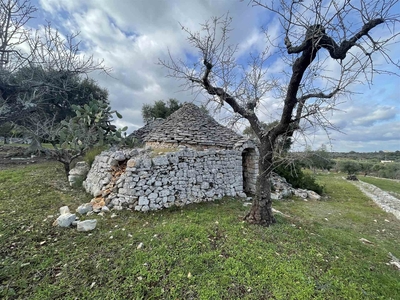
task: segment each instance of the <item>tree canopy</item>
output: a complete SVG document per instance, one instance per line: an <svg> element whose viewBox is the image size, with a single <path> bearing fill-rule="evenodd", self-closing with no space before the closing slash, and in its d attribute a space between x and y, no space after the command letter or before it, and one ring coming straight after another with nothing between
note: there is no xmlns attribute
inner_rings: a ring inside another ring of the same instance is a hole
<svg viewBox="0 0 400 300"><path fill-rule="evenodd" d="M26 25L36 12L36 8L27 0L0 0L0 22L1 26L0 41L0 125L5 122L21 120L33 112L44 111L55 109L62 119L62 114L72 115L68 105L73 104L75 100L82 101L83 97L74 98L78 93L83 96L84 90L79 90L85 86L91 86L92 91L96 90L104 95L104 92L96 88L90 80L85 81L81 76L87 76L90 72L97 71L108 72L102 61L97 61L91 56L82 56L79 48L78 33L64 37L48 24L44 26L38 31L33 33L27 29Z"/></svg>
<svg viewBox="0 0 400 300"><path fill-rule="evenodd" d="M161 118L165 119L166 118L170 115L177 110L182 107L182 104L178 102L178 100L171 98L167 101L161 100L155 101L153 105L148 104L144 104L142 107L142 117L144 121L146 123L153 120L157 118Z"/></svg>

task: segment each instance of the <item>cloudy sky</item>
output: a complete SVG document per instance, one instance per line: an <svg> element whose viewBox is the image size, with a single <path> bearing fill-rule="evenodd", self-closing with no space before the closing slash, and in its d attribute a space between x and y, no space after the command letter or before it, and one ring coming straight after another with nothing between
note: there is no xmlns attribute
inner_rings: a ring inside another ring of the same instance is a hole
<svg viewBox="0 0 400 300"><path fill-rule="evenodd" d="M193 95L187 91L181 91L180 82L174 79L166 77L166 70L156 64L159 59L166 58L169 50L174 57L184 59L195 55L194 50L188 45L185 34L181 29L180 23L193 30L199 29L199 24L213 16L220 16L228 11L233 20L232 43L239 43L239 52L242 58L250 51L262 49L266 42L261 27L266 26L272 35L279 31L279 25L264 8L248 6L248 1L229 0L86 0L37 0L33 2L38 8L35 18L29 25L35 28L48 21L64 35L79 31L84 52L100 59L104 59L105 64L112 69L112 77L96 74L91 74L101 86L107 88L112 107L122 114L123 118L118 125L129 125L128 133L142 126L141 110L142 104L152 104L155 100L175 98L182 102L189 101L199 105L204 98ZM375 76L372 87L361 83L353 87L354 94L350 99L344 98L336 111L327 115L330 121L338 127L340 131L328 131L333 151L357 151L361 152L385 150L393 151L400 150L400 77L385 75ZM318 148L323 143L328 144L328 137L322 129L309 128L306 142L314 148ZM273 114L265 115L260 110L260 119L270 122ZM390 49L395 53L400 53L400 46L395 45ZM267 99L263 106L273 106L272 99ZM279 70L276 66L271 70L279 75ZM299 147L304 147L304 141Z"/></svg>

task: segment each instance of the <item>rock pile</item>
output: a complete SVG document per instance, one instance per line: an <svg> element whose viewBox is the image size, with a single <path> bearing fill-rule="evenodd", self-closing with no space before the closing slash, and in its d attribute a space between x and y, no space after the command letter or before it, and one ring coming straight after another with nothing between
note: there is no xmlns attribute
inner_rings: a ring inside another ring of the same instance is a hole
<svg viewBox="0 0 400 300"><path fill-rule="evenodd" d="M77 230L80 231L89 231L94 230L97 224L97 220L96 219L80 221L76 214L72 214L69 209L68 206L64 206L59 209L60 215L54 222L53 225L55 226L64 227L77 226ZM77 212L81 212L79 211L77 210Z"/></svg>
<svg viewBox="0 0 400 300"><path fill-rule="evenodd" d="M281 177L275 173L273 173L272 178L272 186L273 188L271 194L271 198L274 200L280 200L291 196L294 195L298 197L303 199L320 200L321 198L322 197L315 192L310 190L300 189L294 189L291 184L288 183L285 178Z"/></svg>

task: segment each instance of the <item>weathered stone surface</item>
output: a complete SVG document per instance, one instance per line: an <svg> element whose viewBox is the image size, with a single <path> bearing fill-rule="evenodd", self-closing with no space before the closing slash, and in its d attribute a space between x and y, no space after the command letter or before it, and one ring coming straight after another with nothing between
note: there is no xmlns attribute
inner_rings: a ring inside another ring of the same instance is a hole
<svg viewBox="0 0 400 300"><path fill-rule="evenodd" d="M68 207L69 206L62 206L64 207L60 207L59 211L61 215L65 214L70 213L70 211Z"/></svg>
<svg viewBox="0 0 400 300"><path fill-rule="evenodd" d="M85 179L89 171L89 166L86 162L82 161L81 162L77 162L74 168L70 170L69 174L68 179L70 186L76 187L80 186Z"/></svg>
<svg viewBox="0 0 400 300"><path fill-rule="evenodd" d="M77 223L77 230L80 231L90 231L96 228L97 222L97 220L95 219L91 220L89 220L81 221Z"/></svg>
<svg viewBox="0 0 400 300"><path fill-rule="evenodd" d="M127 160L126 159L125 154L121 151L116 151L114 154L114 159L120 162L121 161Z"/></svg>
<svg viewBox="0 0 400 300"><path fill-rule="evenodd" d="M106 206L104 206L101 208L102 212L110 212L110 209Z"/></svg>
<svg viewBox="0 0 400 300"><path fill-rule="evenodd" d="M87 214L88 212L93 210L92 205L91 203L85 203L87 204L83 204L79 206L76 210L76 212L82 215Z"/></svg>
<svg viewBox="0 0 400 300"><path fill-rule="evenodd" d="M315 192L313 191L308 190L307 192L308 196L309 199L314 200L320 200L321 198L321 196Z"/></svg>
<svg viewBox="0 0 400 300"><path fill-rule="evenodd" d="M303 199L305 199L309 196L308 195L307 191L299 189L298 189L294 191L295 196L299 197Z"/></svg>
<svg viewBox="0 0 400 300"><path fill-rule="evenodd" d="M144 196L140 196L139 199L138 205L139 204L141 206L147 205L149 204L149 200L148 198Z"/></svg>
<svg viewBox="0 0 400 300"><path fill-rule="evenodd" d="M56 220L56 224L61 227L68 227L73 223L71 222L75 221L76 215L68 212L60 215Z"/></svg>
<svg viewBox="0 0 400 300"><path fill-rule="evenodd" d="M154 165L157 166L162 166L169 165L169 162L167 157L165 156L160 156L158 157L154 157L152 160Z"/></svg>
<svg viewBox="0 0 400 300"><path fill-rule="evenodd" d="M230 148L237 142L244 138L231 130L221 125L195 105L190 103L185 103L182 108L172 114L165 120L159 124L148 133L144 139L145 143L159 143L161 147L171 145L175 147L181 144L196 145L209 147L210 146L214 146L224 148Z"/></svg>

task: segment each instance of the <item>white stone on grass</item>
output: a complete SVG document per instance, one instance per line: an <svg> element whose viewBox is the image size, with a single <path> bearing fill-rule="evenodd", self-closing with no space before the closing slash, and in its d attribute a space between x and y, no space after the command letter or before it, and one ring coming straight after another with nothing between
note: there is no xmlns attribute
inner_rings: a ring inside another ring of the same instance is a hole
<svg viewBox="0 0 400 300"><path fill-rule="evenodd" d="M77 226L77 230L80 231L89 231L94 230L97 224L97 220L95 219L92 220L87 220L79 222L78 222Z"/></svg>
<svg viewBox="0 0 400 300"><path fill-rule="evenodd" d="M313 191L308 190L307 192L308 194L308 198L312 200L320 200L321 198L321 196L315 192Z"/></svg>
<svg viewBox="0 0 400 300"><path fill-rule="evenodd" d="M110 212L110 210L107 206L103 206L101 210L103 211L101 212Z"/></svg>
<svg viewBox="0 0 400 300"><path fill-rule="evenodd" d="M59 211L61 215L68 213L70 213L70 211L68 207L69 206L64 206L60 208Z"/></svg>
<svg viewBox="0 0 400 300"><path fill-rule="evenodd" d="M56 221L56 224L61 227L68 227L73 223L71 222L75 221L76 215L68 212L69 213L65 213L59 216Z"/></svg>
<svg viewBox="0 0 400 300"><path fill-rule="evenodd" d="M93 210L92 205L91 203L85 203L87 204L83 204L79 206L76 210L79 214L83 215Z"/></svg>

